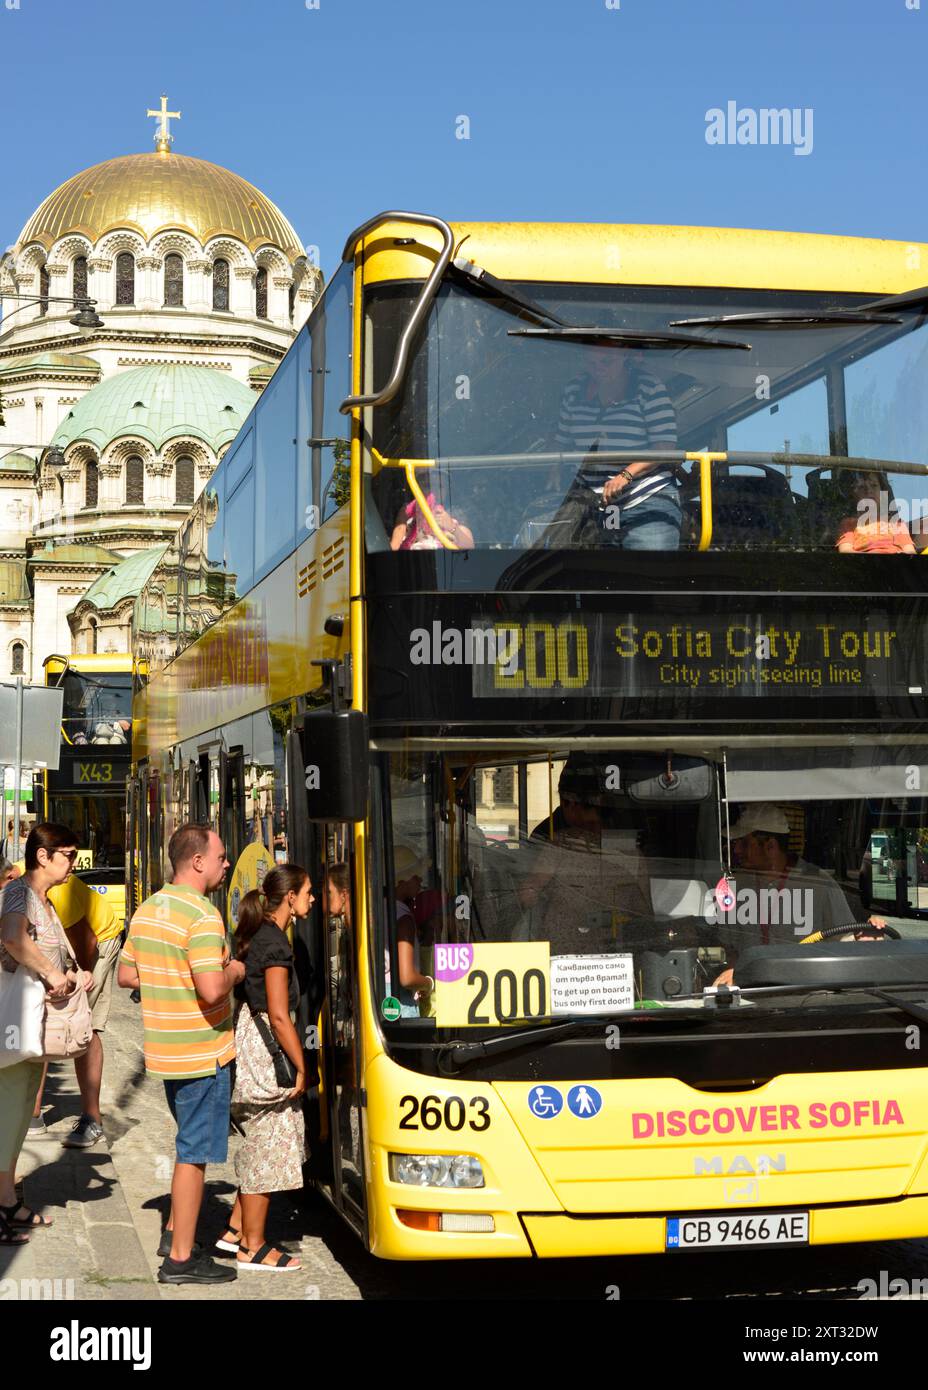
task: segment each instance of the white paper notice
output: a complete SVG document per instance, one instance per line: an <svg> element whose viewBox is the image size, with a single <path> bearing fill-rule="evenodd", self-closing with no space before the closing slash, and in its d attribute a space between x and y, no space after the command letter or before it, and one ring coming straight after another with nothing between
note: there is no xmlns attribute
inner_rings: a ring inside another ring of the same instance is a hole
<svg viewBox="0 0 928 1390"><path fill-rule="evenodd" d="M629 954L570 955L552 956L550 962L551 1014L568 1013L594 1013L603 1011L634 1008L633 955Z"/></svg>

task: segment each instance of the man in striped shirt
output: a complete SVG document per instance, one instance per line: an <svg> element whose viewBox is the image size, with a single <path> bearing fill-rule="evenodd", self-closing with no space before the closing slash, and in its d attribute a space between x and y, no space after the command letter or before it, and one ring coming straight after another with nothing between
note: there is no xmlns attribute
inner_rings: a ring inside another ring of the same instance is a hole
<svg viewBox="0 0 928 1390"><path fill-rule="evenodd" d="M206 895L221 886L229 866L221 838L208 827L186 824L174 832L167 848L174 879L146 900L134 914L120 960L118 982L123 988L138 988L141 993L146 1071L162 1078L169 1107L177 1124L171 1215L160 1252L165 1257L157 1275L161 1283L220 1283L236 1278L235 1268L223 1267L194 1248L196 1224L203 1196L206 1164L227 1161L232 1065L235 1053L231 1001L232 987L245 976L243 962L230 960L223 920Z"/></svg>
<svg viewBox="0 0 928 1390"><path fill-rule="evenodd" d="M678 549L682 516L675 473L670 465L635 459L618 468L615 463L596 463L596 451L675 449L677 442L676 414L664 384L641 368L641 358L617 347L597 346L588 349L588 374L570 382L562 395L556 438L559 448L572 451L589 451L576 480L599 499L604 540L635 550L667 550Z"/></svg>

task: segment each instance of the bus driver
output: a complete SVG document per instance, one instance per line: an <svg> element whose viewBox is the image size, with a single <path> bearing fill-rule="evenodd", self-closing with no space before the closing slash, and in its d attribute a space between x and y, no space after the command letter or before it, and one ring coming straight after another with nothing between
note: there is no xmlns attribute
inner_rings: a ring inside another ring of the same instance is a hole
<svg viewBox="0 0 928 1390"><path fill-rule="evenodd" d="M772 803L757 803L746 806L729 835L736 872L739 902L746 889L751 896L745 900L757 906L750 922L745 925L739 908L739 923L724 923L720 934L726 950L726 967L714 984L732 984L738 951L748 945L784 944L795 943L818 930L847 924L849 928L859 919L839 885L828 874L789 851L790 824L782 808ZM872 915L869 920L875 928L885 927L884 919ZM858 932L855 939L874 939Z"/></svg>

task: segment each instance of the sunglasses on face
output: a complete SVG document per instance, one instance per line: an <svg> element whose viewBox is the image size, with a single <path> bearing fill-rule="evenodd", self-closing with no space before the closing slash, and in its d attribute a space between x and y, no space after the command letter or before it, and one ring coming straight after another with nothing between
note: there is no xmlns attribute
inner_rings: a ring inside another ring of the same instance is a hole
<svg viewBox="0 0 928 1390"><path fill-rule="evenodd" d="M67 859L69 863L73 864L76 860L78 853L77 849L67 850L67 851L59 849L53 853L62 855Z"/></svg>

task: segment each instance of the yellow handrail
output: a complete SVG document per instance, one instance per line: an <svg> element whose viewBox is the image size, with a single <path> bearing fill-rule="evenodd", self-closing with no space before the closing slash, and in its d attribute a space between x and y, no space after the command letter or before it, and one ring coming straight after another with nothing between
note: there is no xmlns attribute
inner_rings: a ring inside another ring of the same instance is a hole
<svg viewBox="0 0 928 1390"><path fill-rule="evenodd" d="M407 483L432 532L443 547L456 552L460 549L442 530L437 523L415 475L415 469L422 467L435 467L435 459L416 459L386 458L372 447L371 451L373 459L378 468L387 467L404 468Z"/></svg>
<svg viewBox="0 0 928 1390"><path fill-rule="evenodd" d="M713 524L712 501L711 466L712 462L727 462L727 452L693 451L686 454L687 461L699 462L700 480L701 527L699 543L697 548L700 552L708 550L711 541Z"/></svg>
<svg viewBox="0 0 928 1390"><path fill-rule="evenodd" d="M384 457L372 446L371 453L377 472L382 467L402 468L405 472L408 485L432 532L444 548L455 551L461 549L442 530L436 521L415 475L416 468L435 466L435 459L409 459ZM701 530L697 551L707 551L711 543L713 524L711 466L715 462L727 462L728 456L727 452L694 451L685 453L686 460L699 463L701 516Z"/></svg>

